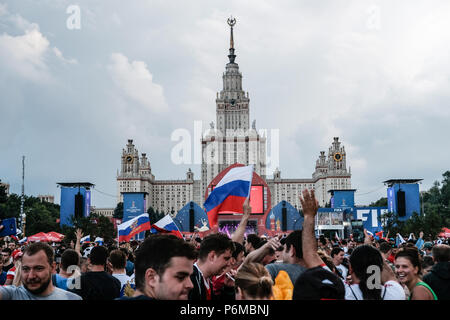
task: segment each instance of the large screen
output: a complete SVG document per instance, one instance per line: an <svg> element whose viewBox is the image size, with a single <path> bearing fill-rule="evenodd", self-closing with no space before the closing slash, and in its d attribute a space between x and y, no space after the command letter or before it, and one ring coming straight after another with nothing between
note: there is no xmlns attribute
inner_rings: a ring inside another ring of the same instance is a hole
<svg viewBox="0 0 450 320"><path fill-rule="evenodd" d="M222 233L226 234L231 238L232 234L233 235L240 223L240 220L219 220L218 225L219 223L219 232ZM244 235L246 236L249 234L253 233L257 234L257 220L250 219L247 224L246 229Z"/></svg>
<svg viewBox="0 0 450 320"><path fill-rule="evenodd" d="M262 214L264 213L263 206L263 186L251 186L250 197L250 205L252 208L252 214ZM237 212L222 211L217 212L220 214L226 214L235 213ZM243 213L242 211L238 213Z"/></svg>

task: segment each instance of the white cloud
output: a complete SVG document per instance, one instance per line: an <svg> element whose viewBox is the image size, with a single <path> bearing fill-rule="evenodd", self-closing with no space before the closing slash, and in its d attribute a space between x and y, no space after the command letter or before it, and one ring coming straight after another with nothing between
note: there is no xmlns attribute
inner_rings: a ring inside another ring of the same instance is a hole
<svg viewBox="0 0 450 320"><path fill-rule="evenodd" d="M168 110L168 106L164 94L162 86L153 82L153 77L147 67L146 63L142 61L135 61L129 62L127 57L120 53L113 53L111 56L111 62L108 66L108 69L112 78L115 83L123 92L127 97L137 102L155 112L164 112Z"/></svg>
<svg viewBox="0 0 450 320"><path fill-rule="evenodd" d="M21 77L38 82L49 79L50 77L49 71L45 61L45 55L49 47L49 41L37 30L26 31L24 35L14 37L7 34L0 35L0 62L6 70L7 68L14 73L18 73Z"/></svg>
<svg viewBox="0 0 450 320"><path fill-rule="evenodd" d="M75 59L66 59L63 55L61 51L56 47L53 47L53 51L56 56L62 61L65 63L70 64L76 64L79 62Z"/></svg>

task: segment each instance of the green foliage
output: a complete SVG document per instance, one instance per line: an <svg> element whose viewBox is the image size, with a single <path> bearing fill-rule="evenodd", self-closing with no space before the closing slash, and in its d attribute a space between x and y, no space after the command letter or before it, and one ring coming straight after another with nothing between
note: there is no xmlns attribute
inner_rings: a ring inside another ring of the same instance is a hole
<svg viewBox="0 0 450 320"><path fill-rule="evenodd" d="M26 215L26 220L25 235L30 236L40 232L51 232L49 231L61 232L61 231L58 221L60 214L60 206L53 203L43 202L38 198L31 196L25 196L24 207L24 211ZM11 218L16 218L19 222L21 198L16 194L11 194L4 203L0 202L0 219Z"/></svg>
<svg viewBox="0 0 450 320"><path fill-rule="evenodd" d="M6 192L6 187L2 185L0 185L0 204L3 204L7 202L7 197L8 199ZM1 179L0 181L1 183Z"/></svg>
<svg viewBox="0 0 450 320"><path fill-rule="evenodd" d="M161 214L157 209L156 213L155 210L151 207L148 208L147 212L149 215L150 223L153 224L160 220L161 219L165 216L165 214L161 212Z"/></svg>
<svg viewBox="0 0 450 320"><path fill-rule="evenodd" d="M90 235L91 241L94 241L97 236L103 238L105 243L109 244L113 243L117 236L117 230L115 229L113 224L108 217L92 214L88 217L72 218L73 227L63 226L62 233L66 235L65 240L66 243L70 243L71 240L75 241L76 239L75 235L76 229L81 229L84 236Z"/></svg>
<svg viewBox="0 0 450 320"><path fill-rule="evenodd" d="M113 217L116 219L123 219L123 202L119 202L114 210L114 214Z"/></svg>
<svg viewBox="0 0 450 320"><path fill-rule="evenodd" d="M387 197L383 197L381 198L375 202L373 202L368 206L373 207L387 207L388 205Z"/></svg>

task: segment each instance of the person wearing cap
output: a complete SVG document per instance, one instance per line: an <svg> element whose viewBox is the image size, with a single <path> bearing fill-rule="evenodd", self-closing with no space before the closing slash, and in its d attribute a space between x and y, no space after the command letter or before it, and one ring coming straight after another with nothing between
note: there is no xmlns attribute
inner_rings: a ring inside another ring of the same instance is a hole
<svg viewBox="0 0 450 320"><path fill-rule="evenodd" d="M327 270L321 266L319 266L308 269L300 275L295 283L292 300L344 300L345 296L345 289L343 281L335 274Z"/></svg>
<svg viewBox="0 0 450 320"><path fill-rule="evenodd" d="M432 253L433 243L431 242L425 242L423 246L424 256L428 256L432 257Z"/></svg>

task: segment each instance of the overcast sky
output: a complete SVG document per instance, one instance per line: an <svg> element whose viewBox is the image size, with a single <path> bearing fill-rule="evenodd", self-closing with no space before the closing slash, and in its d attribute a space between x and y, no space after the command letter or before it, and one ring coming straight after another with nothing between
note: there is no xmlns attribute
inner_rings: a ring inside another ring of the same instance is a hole
<svg viewBox="0 0 450 320"><path fill-rule="evenodd" d="M234 34L237 62L243 75L243 89L249 92L251 120L256 119L257 129L279 129L281 177L286 178L311 178L320 150L328 150L335 136L339 136L347 152L347 162L352 172L352 187L357 189L356 204L368 204L387 194L382 181L394 178L423 178L420 190L427 190L450 166L449 129L450 107L450 4L449 0L435 1L324 1L208 1L16 0L0 1L0 180L10 183L12 193L21 193L21 156L26 155L26 195L53 194L58 204L60 196L56 181L88 181L96 185L91 204L99 207L115 207L116 198L101 193L117 194L116 175L127 139L133 139L140 153L146 152L151 162L152 171L157 179L184 179L188 167L192 168L196 179L200 179L200 164L177 165L171 162L171 150L178 143L170 140L173 130L184 128L194 134L194 121L202 121L205 131L215 119L215 94L222 89L222 74L228 61L229 28L225 21L232 15L237 19ZM80 9L79 30L73 6Z"/></svg>

